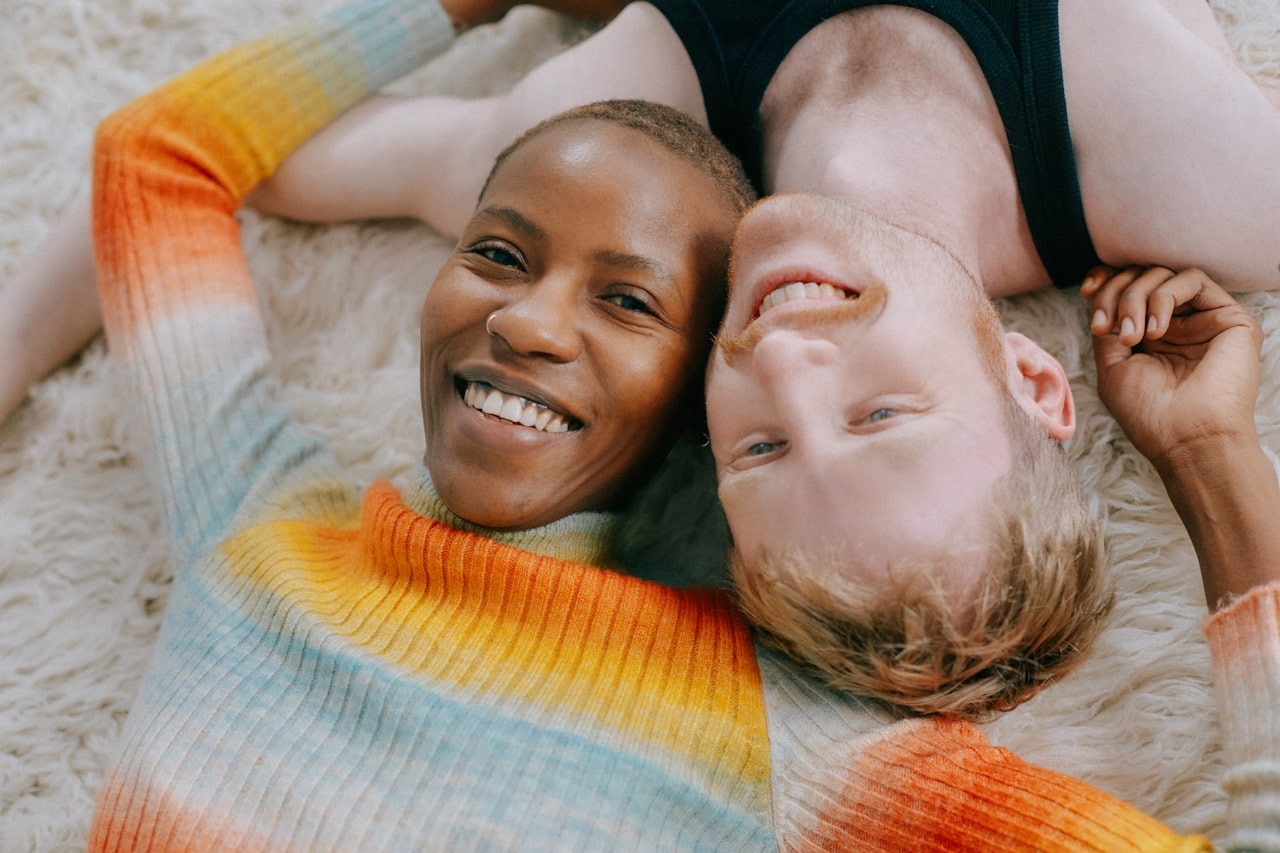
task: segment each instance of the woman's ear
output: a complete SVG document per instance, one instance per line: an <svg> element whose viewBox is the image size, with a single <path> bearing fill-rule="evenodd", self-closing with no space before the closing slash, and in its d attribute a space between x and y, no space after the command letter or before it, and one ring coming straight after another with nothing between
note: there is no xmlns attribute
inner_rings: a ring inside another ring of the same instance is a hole
<svg viewBox="0 0 1280 853"><path fill-rule="evenodd" d="M1007 367L1009 391L1019 406L1044 427L1050 436L1060 441L1070 438L1074 433L1076 425L1075 407L1069 382L1064 369L1060 362L1032 340L1017 332L1005 332L1004 348Z"/></svg>

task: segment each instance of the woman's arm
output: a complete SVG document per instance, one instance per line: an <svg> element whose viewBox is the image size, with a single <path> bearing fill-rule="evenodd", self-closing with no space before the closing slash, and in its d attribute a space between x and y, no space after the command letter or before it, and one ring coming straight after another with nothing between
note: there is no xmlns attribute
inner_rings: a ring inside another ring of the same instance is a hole
<svg viewBox="0 0 1280 853"><path fill-rule="evenodd" d="M4 349L0 356L0 425L22 403L31 387L76 354L101 330L102 320L97 294L93 264L88 196L79 198L66 210L0 292L0 342Z"/></svg>
<svg viewBox="0 0 1280 853"><path fill-rule="evenodd" d="M1092 273L1080 292L1095 306L1094 333L1099 395L1138 449L1152 461L1188 531L1198 557L1207 601L1214 613L1206 628L1215 669L1215 688L1224 735L1225 774L1223 784L1229 796L1227 849L1280 850L1280 490L1277 474L1260 443L1254 424L1262 334L1257 320L1209 278L1196 269L1177 273L1158 267Z"/></svg>
<svg viewBox="0 0 1280 853"><path fill-rule="evenodd" d="M285 488L273 472L324 464L323 448L292 423L270 382L270 354L235 215L245 195L305 139L347 107L420 64L451 42L453 27L437 6L424 0L360 0L216 56L113 115L99 127L94 154L93 237L102 313L113 359L125 366L155 445L156 473L176 554L181 565L215 541L255 491Z"/></svg>

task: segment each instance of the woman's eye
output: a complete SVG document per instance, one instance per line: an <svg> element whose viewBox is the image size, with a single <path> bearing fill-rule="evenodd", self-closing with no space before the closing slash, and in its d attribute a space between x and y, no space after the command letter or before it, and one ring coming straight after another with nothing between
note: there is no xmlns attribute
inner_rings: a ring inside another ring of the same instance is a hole
<svg viewBox="0 0 1280 853"><path fill-rule="evenodd" d="M497 244L481 244L475 248L474 252L489 261L501 266L517 268L521 267L522 261L519 255L508 247Z"/></svg>
<svg viewBox="0 0 1280 853"><path fill-rule="evenodd" d="M888 408L881 408L872 412L867 419L867 423L877 423L895 417L899 412Z"/></svg>
<svg viewBox="0 0 1280 853"><path fill-rule="evenodd" d="M655 312L650 304L643 299L633 295L624 293L622 294L613 294L607 297L608 301L612 302L623 310L648 314L654 314Z"/></svg>
<svg viewBox="0 0 1280 853"><path fill-rule="evenodd" d="M756 457L766 455L772 452L776 448L776 444L765 442L759 442L748 447L744 455L748 457Z"/></svg>

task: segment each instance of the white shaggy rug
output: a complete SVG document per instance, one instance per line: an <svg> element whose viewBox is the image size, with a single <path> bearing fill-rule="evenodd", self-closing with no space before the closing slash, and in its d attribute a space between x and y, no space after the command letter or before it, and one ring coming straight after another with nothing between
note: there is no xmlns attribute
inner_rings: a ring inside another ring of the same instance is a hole
<svg viewBox="0 0 1280 853"><path fill-rule="evenodd" d="M0 431L0 851L83 850L94 797L158 628L168 589L169 570L128 401L117 392L99 340L78 361L35 389L28 402ZM1179 830L1219 834L1224 811L1208 656L1199 628L1205 611L1193 552L1151 469L1131 448L1095 398L1085 312L1074 294L1044 293L1003 306L1012 325L1044 343L1069 366L1081 411L1081 429L1069 449L1109 526L1121 596L1119 606L1095 653L1077 674L988 727L993 738L1032 760L1077 775L1155 814ZM363 478L401 478L421 449L416 373L416 308L449 242L412 223L307 228L245 215L244 239L262 294L288 402ZM0 288L61 208L85 188L91 131L100 116L211 52L310 12L316 4L291 0L0 0ZM583 35L584 28L549 13L521 7L502 24L469 32L441 61L397 85L409 91L436 89L475 94L500 90L527 68ZM1213 0L1229 38L1250 70L1280 84L1280 10L1274 0ZM650 504L686 533L665 538L679 553L706 561L715 549L688 519L707 513L702 485L681 488L687 467L650 491ZM1246 299L1268 328L1259 427L1269 448L1280 448L1280 300L1266 294ZM637 525L637 548L650 528Z"/></svg>

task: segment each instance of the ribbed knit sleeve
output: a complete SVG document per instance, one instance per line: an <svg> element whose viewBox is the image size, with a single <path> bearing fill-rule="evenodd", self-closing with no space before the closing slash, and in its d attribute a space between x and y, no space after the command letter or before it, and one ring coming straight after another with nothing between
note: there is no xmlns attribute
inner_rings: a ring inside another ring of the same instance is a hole
<svg viewBox="0 0 1280 853"><path fill-rule="evenodd" d="M156 446L156 471L178 560L183 564L215 542L250 498L288 502L288 484L274 481L282 472L310 479L333 469L320 445L291 425L267 376L268 352L256 298L241 249L234 214L243 198L309 135L380 86L415 68L451 42L453 28L441 9L431 0L359 0L324 17L310 20L216 56L109 118L99 129L94 156L93 222L97 272L111 353L126 365Z"/></svg>
<svg viewBox="0 0 1280 853"><path fill-rule="evenodd" d="M1213 849L1205 837L1180 837L1153 818L1079 780L1026 763L1009 751L991 745L980 730L969 723L936 719L897 720L877 704L846 694L837 694L800 675L774 652L759 650L769 717L776 825L783 848L801 851L919 851L1033 853L1120 853L1124 851L1207 851Z"/></svg>
<svg viewBox="0 0 1280 853"><path fill-rule="evenodd" d="M1256 589L1213 616L1205 627L1215 667L1215 683L1224 737L1225 774L1223 783L1228 795L1228 831L1223 850L1280 852L1280 582Z"/></svg>

